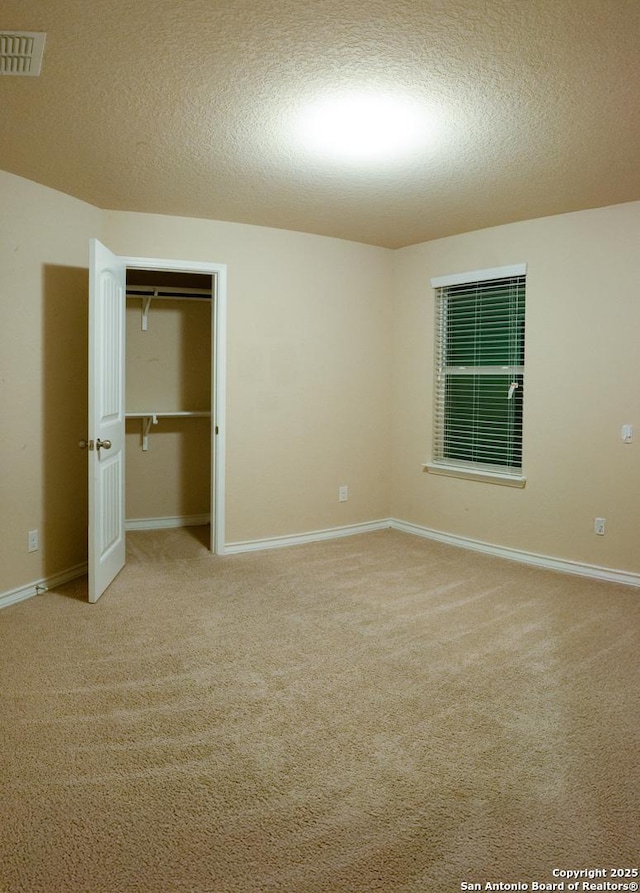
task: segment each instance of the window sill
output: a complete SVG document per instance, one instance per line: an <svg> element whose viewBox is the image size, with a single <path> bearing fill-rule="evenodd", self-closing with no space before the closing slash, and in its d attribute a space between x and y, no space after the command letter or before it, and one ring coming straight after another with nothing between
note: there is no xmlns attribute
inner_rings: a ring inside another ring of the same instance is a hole
<svg viewBox="0 0 640 893"><path fill-rule="evenodd" d="M500 485L518 488L524 488L526 483L526 477L521 475L498 472L487 471L459 466L433 463L426 463L422 466L424 471L433 474L459 478Z"/></svg>

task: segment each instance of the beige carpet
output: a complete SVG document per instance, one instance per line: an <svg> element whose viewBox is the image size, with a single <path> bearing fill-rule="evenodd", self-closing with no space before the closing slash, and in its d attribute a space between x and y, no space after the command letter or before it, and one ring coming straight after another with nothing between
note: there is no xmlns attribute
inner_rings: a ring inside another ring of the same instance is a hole
<svg viewBox="0 0 640 893"><path fill-rule="evenodd" d="M2 722L0 809L0 889L5 893L255 893L370 893L454 893L465 883L551 883L553 870L638 866L640 848L640 591L541 571L389 531L287 549L220 558L205 551L201 530L130 534L128 566L97 605L87 605L85 580L0 611Z"/></svg>

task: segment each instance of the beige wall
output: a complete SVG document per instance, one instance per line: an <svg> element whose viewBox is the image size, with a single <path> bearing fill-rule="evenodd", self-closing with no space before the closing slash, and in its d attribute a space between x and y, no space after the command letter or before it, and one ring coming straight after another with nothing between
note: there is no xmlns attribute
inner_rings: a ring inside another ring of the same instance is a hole
<svg viewBox="0 0 640 893"><path fill-rule="evenodd" d="M101 235L102 213L88 204L0 171L0 594L59 572L86 561L87 489L87 457L76 445L86 434L87 396L87 333L88 238ZM42 547L37 552L27 553L27 532L38 528Z"/></svg>
<svg viewBox="0 0 640 893"><path fill-rule="evenodd" d="M391 251L338 240L225 223L101 211L37 184L0 172L0 338L1 456L0 501L0 595L86 562L87 456L76 445L86 433L88 240L95 235L120 254L227 263L229 278L228 309L227 542L300 533L387 517L390 446L390 327ZM178 431L164 438L166 463L153 443L146 459L177 493L184 493L185 481L173 457L184 452ZM27 531L40 530L40 551L27 553ZM350 501L340 504L336 493L342 483L350 486ZM177 501L177 514L189 514L197 503ZM173 514L169 505L153 503L150 513Z"/></svg>
<svg viewBox="0 0 640 893"><path fill-rule="evenodd" d="M527 222L446 239L394 252L349 242L252 226L101 210L0 171L0 339L0 451L0 594L86 561L86 454L77 449L77 440L86 434L88 239L97 235L114 251L125 255L221 262L228 265L227 543L301 533L389 517L516 549L639 573L640 487L640 351L637 343L640 330L640 203ZM522 490L426 475L420 465L429 458L431 437L433 312L430 276L523 262L528 264L527 353L524 452L527 487ZM160 474L179 476L179 465L152 445L146 462ZM619 437L623 422L636 426L636 442L624 446ZM40 530L41 550L27 553L27 530ZM607 517L606 537L593 535L594 516ZM336 491L342 483L350 486L350 501L339 504ZM171 453L181 453L179 434L164 440ZM169 507L154 505L150 514L173 514Z"/></svg>
<svg viewBox="0 0 640 893"><path fill-rule="evenodd" d="M394 435L391 512L394 517L433 529L525 551L640 573L640 202L625 205L526 222L441 240L397 251L394 296ZM430 277L522 262L528 263L524 464L527 483L524 490L424 474L420 464L430 458L433 381L433 299ZM619 437L623 422L635 425L635 442L625 446ZM607 518L607 533L603 538L592 533L595 516Z"/></svg>
<svg viewBox="0 0 640 893"><path fill-rule="evenodd" d="M211 406L211 301L152 301L148 316L148 329L143 331L141 325L141 299L127 300L126 367L126 412L209 411ZM204 418L175 419L161 418L150 429L147 451L142 449L143 420L131 419L126 422L126 519L186 518L210 514L211 420ZM160 275L156 284L162 284Z"/></svg>
<svg viewBox="0 0 640 893"><path fill-rule="evenodd" d="M245 225L107 211L105 241L113 251L127 255L225 263L228 267L228 325L226 537L227 543L306 532L386 518L389 506L391 314L392 251L333 239ZM350 488L349 501L338 503L338 487L346 483Z"/></svg>

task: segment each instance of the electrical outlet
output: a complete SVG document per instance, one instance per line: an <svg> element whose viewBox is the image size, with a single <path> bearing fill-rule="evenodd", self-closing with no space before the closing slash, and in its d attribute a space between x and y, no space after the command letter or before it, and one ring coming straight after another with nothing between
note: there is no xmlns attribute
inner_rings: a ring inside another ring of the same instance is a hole
<svg viewBox="0 0 640 893"><path fill-rule="evenodd" d="M28 532L28 551L31 552L37 551L39 548L39 534L37 529Z"/></svg>
<svg viewBox="0 0 640 893"><path fill-rule="evenodd" d="M594 530L595 534L600 535L605 535L606 522L606 518L594 518Z"/></svg>
<svg viewBox="0 0 640 893"><path fill-rule="evenodd" d="M343 485L339 487L338 498L340 502L346 502L348 499L348 485Z"/></svg>

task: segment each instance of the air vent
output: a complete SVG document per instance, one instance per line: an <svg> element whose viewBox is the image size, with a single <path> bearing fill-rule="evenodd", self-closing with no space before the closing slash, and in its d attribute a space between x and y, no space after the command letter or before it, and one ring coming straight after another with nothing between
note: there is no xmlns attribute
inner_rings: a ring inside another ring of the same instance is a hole
<svg viewBox="0 0 640 893"><path fill-rule="evenodd" d="M0 31L0 75L39 76L41 68L46 34L41 32Z"/></svg>

